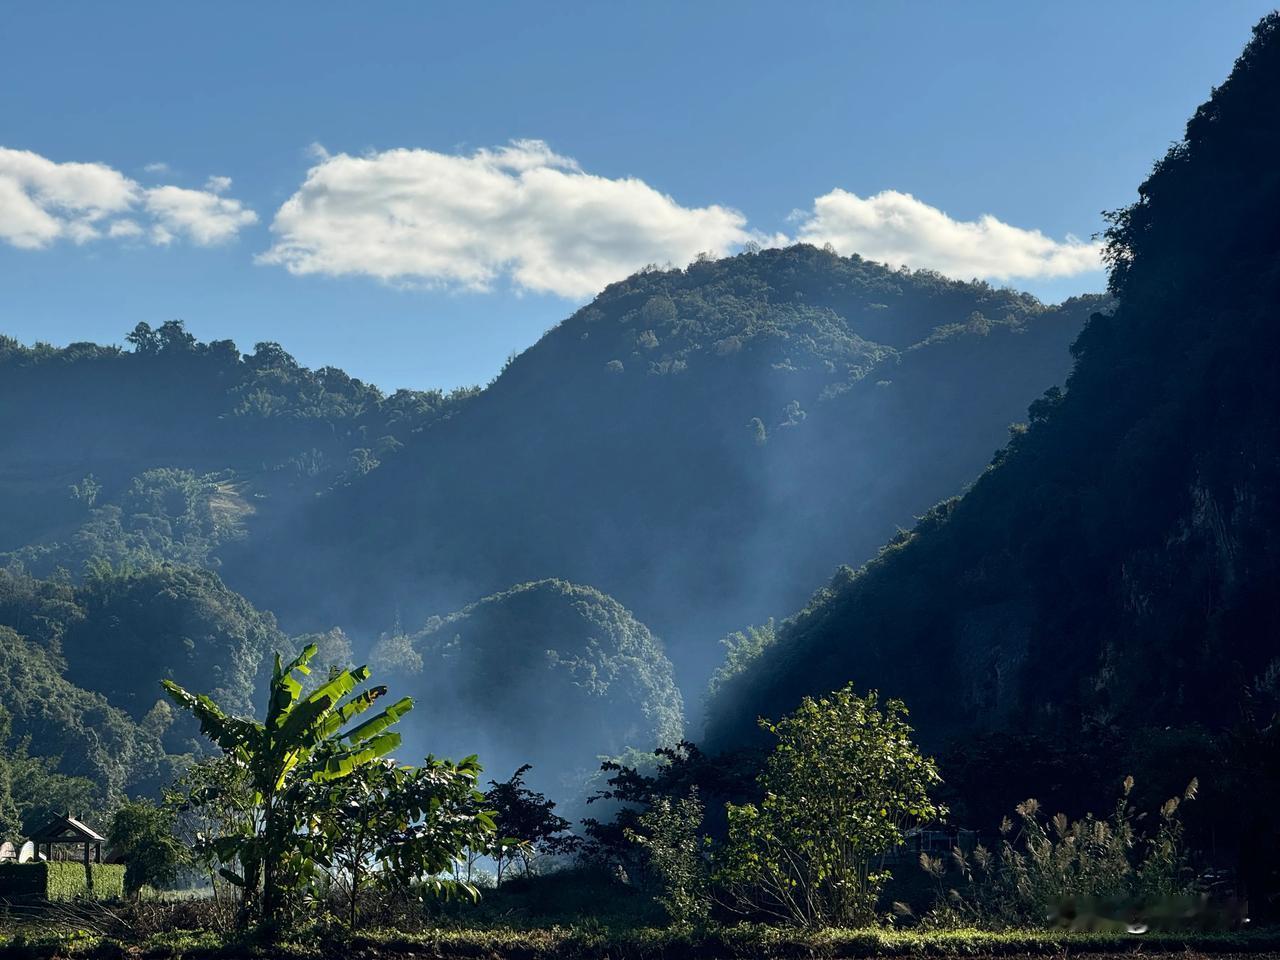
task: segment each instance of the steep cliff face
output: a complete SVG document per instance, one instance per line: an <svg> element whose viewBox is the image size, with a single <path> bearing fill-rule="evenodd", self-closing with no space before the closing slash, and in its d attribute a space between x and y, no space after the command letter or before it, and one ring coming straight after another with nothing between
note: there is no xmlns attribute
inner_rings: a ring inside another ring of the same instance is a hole
<svg viewBox="0 0 1280 960"><path fill-rule="evenodd" d="M751 739L755 715L786 711L805 693L829 689L849 680L907 697L924 736L931 742L1007 729L1107 736L1146 727L1199 724L1218 730L1265 706L1280 671L1280 447L1280 171L1280 18L1264 19L1230 77L1188 123L1186 135L1156 166L1134 205L1116 214L1108 236L1116 310L1093 316L1072 348L1076 361L1065 391L1051 390L1030 408L1030 421L963 498L940 505L859 572L843 571L711 705L708 736L718 746Z"/></svg>

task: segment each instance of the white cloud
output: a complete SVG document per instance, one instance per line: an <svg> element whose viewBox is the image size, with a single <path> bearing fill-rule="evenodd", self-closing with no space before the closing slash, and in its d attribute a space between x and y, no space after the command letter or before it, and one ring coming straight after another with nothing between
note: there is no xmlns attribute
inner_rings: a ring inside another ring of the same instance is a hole
<svg viewBox="0 0 1280 960"><path fill-rule="evenodd" d="M81 244L100 235L100 224L110 216L128 209L137 200L137 185L121 174L102 164L88 163L55 163L32 152L0 148L0 239L18 247L32 249L44 247L62 237Z"/></svg>
<svg viewBox="0 0 1280 960"><path fill-rule="evenodd" d="M1100 242L1084 242L1070 235L1058 242L1039 231L1012 226L986 214L975 221L959 221L906 193L887 190L865 199L839 188L815 199L812 211L792 215L800 222L798 240L818 244L830 243L842 254L856 253L869 259L916 268L928 268L957 279L983 278L998 280L1065 277L1102 269Z"/></svg>
<svg viewBox="0 0 1280 960"><path fill-rule="evenodd" d="M524 140L462 156L419 149L394 149L359 157L313 149L314 163L300 189L279 209L271 226L276 240L259 262L283 265L294 274L367 275L383 280L483 290L504 276L522 288L576 298L587 296L651 262L686 263L702 250L721 255L752 238L741 213L718 205L690 209L635 178L612 179L586 173L573 160L556 154L542 141Z"/></svg>
<svg viewBox="0 0 1280 960"><path fill-rule="evenodd" d="M687 207L636 178L609 178L589 173L539 140L516 140L505 146L461 154L398 148L357 157L310 147L311 166L304 182L274 215L272 245L257 260L283 266L295 274L362 275L398 283L484 291L503 279L522 289L582 299L649 263L686 263L703 250L721 256L752 240L768 246L792 242L783 235L765 236L749 228L743 214L724 206ZM32 152L0 147L0 242L27 249L109 240L165 245L180 241L206 246L229 242L259 217L231 195L231 177L211 175L200 190L167 184L146 187L103 163L56 162ZM989 215L963 222L906 193L889 190L865 198L836 188L793 215L797 239L896 265L930 268L955 278L981 277L1000 281L1067 277L1102 269L1101 244L1071 237L1058 241L1039 231L1012 226ZM143 168L154 175L170 173L159 161Z"/></svg>
<svg viewBox="0 0 1280 960"><path fill-rule="evenodd" d="M112 222L108 230L108 236L114 238L134 238L142 235L143 231L140 225L132 220L122 219Z"/></svg>
<svg viewBox="0 0 1280 960"><path fill-rule="evenodd" d="M81 244L104 238L127 240L146 236L154 243L167 243L180 236L200 245L209 245L233 239L241 228L256 221L256 214L236 200L218 195L231 185L228 177L212 177L205 191L169 186L144 188L120 172L100 163L56 162L30 151L0 147L0 241L24 249L43 249L62 239ZM139 223L140 218L149 220L148 229Z"/></svg>
<svg viewBox="0 0 1280 960"><path fill-rule="evenodd" d="M184 236L200 246L209 246L228 241L236 236L241 228L257 221L257 213L243 207L239 201L219 196L207 191L194 190L173 186L165 186L146 190L145 209L156 220L151 234L154 243L167 244L176 236Z"/></svg>

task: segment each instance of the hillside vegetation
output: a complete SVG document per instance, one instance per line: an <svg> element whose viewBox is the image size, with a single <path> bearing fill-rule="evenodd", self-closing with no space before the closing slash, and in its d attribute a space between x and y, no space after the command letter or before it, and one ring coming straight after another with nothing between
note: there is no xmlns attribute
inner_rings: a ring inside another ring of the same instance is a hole
<svg viewBox="0 0 1280 960"><path fill-rule="evenodd" d="M156 530L140 530L128 520L138 515L154 516L160 504L139 502L138 486L154 487L156 468L172 468L242 484L238 488L222 486L223 507L233 490L253 498L227 516L199 518L204 526L233 521L247 509L313 494L372 470L416 432L458 408L469 394L401 390L389 396L331 366L315 371L302 367L276 343L259 343L252 354L242 354L231 341L200 342L177 320L153 329L144 322L125 338L131 349L80 342L61 348L41 343L28 347L0 335L0 538L0 551L72 539L83 526L123 525L124 532L156 540ZM172 538L189 548L192 531ZM170 502L167 517L186 514Z"/></svg>
<svg viewBox="0 0 1280 960"><path fill-rule="evenodd" d="M72 807L87 808L100 805L128 790L140 793L154 793L173 776L174 769L160 742L159 731L136 722L100 695L77 687L65 678L59 658L41 645L20 635L8 626L0 626L0 831L7 837L20 836L19 825L32 829L42 825L39 820Z"/></svg>
<svg viewBox="0 0 1280 960"><path fill-rule="evenodd" d="M1066 372L1069 342L1102 299L1085 297L1052 309L1021 293L899 270L802 246L640 274L613 286L542 338L483 391L383 393L332 368L308 370L271 342L243 355L230 341L200 342L178 322L135 328L123 347L0 343L0 564L38 592L64 594L69 608L40 622L56 633L59 676L142 722L156 705L160 679L191 683L244 712L272 654L319 637L324 657L346 665L387 656L412 690L443 706L408 721L410 742L437 749L426 734L484 718L480 741L457 749L491 748L499 765L535 761L535 779L583 775L600 755L674 742L683 720L680 689L695 696L721 656L718 637L791 608L837 563L859 559L931 501L957 490L980 468L1034 395ZM154 717L166 749L179 756L193 749L194 724ZM546 683L565 691L560 710L535 709ZM501 745L507 733L520 737L520 750ZM34 626L3 619L25 636Z"/></svg>
<svg viewBox="0 0 1280 960"><path fill-rule="evenodd" d="M317 640L326 666L375 661L422 704L404 728L414 751L483 752L497 776L531 761L533 779L577 798L601 758L678 742L684 725L681 688L695 695L722 655L716 639L741 625L789 610L836 563L858 559L926 504L958 489L984 463L1031 396L1066 373L1067 345L1103 298L1084 298L1050 309L1030 296L798 246L637 275L611 287L541 339L483 391L383 393L335 369L307 370L272 342L243 355L230 341L200 342L178 322L135 328L123 347L0 343L0 568L8 566L0 620L43 651L39 669L67 688L63 730L32 736L33 749L58 771L103 776L106 754L122 758L103 789L112 796L175 758L200 752L195 723L158 704L162 678L189 685L247 716L273 656ZM115 745L100 748L88 730L108 703Z"/></svg>

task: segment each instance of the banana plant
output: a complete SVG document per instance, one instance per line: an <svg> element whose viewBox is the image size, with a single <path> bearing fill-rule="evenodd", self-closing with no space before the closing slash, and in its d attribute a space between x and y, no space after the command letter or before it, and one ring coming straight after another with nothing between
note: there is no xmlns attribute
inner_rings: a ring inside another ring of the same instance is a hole
<svg viewBox="0 0 1280 960"><path fill-rule="evenodd" d="M306 697L298 675L307 676L318 647L312 643L286 665L275 657L265 721L228 715L208 696L191 693L168 679L162 684L173 701L198 719L202 733L245 771L253 793L251 814L238 833L207 839L207 845L224 864L239 862L242 874L223 867L222 875L244 891L244 902L251 913L257 900L263 922L273 926L280 918L287 893L306 883L311 866L301 839L309 817L303 800L307 785L341 780L362 767L385 756L400 744L400 734L389 729L413 708L407 696L353 727L347 726L387 694L386 686L377 686L355 693L371 676L366 666L336 672Z"/></svg>

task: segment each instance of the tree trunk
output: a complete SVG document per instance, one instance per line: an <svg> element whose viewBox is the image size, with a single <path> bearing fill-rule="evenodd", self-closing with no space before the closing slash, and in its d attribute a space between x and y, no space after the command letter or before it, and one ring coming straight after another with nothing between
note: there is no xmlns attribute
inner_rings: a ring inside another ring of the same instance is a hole
<svg viewBox="0 0 1280 960"><path fill-rule="evenodd" d="M277 844L275 834L276 829L274 807L269 793L264 803L264 836L262 866L262 921L269 926L273 926L279 909L278 900L279 896L276 864Z"/></svg>
<svg viewBox="0 0 1280 960"><path fill-rule="evenodd" d="M350 912L349 927L351 932L355 931L357 923L358 901L361 871L358 864L353 864L352 870L351 891Z"/></svg>

